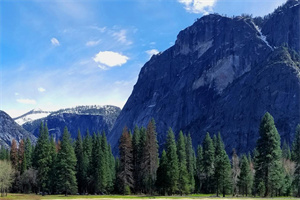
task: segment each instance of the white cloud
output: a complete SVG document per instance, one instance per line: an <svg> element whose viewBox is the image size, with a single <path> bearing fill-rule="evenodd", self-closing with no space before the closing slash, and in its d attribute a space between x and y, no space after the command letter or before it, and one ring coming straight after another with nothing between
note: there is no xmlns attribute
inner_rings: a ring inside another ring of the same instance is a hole
<svg viewBox="0 0 300 200"><path fill-rule="evenodd" d="M90 41L86 42L86 46L94 46L98 45L101 41L100 39L96 41Z"/></svg>
<svg viewBox="0 0 300 200"><path fill-rule="evenodd" d="M52 38L51 41L52 45L55 46L59 46L60 44L60 43L56 38Z"/></svg>
<svg viewBox="0 0 300 200"><path fill-rule="evenodd" d="M89 28L94 29L101 32L102 33L104 33L107 29L107 27L103 27L93 26L89 26Z"/></svg>
<svg viewBox="0 0 300 200"><path fill-rule="evenodd" d="M196 13L209 14L207 13L212 12L212 9L215 4L217 0L178 0L178 2L184 4L187 11L191 13Z"/></svg>
<svg viewBox="0 0 300 200"><path fill-rule="evenodd" d="M36 101L33 99L17 99L16 101L23 104L36 104Z"/></svg>
<svg viewBox="0 0 300 200"><path fill-rule="evenodd" d="M129 58L128 57L116 52L108 51L100 51L98 54L97 53L93 59L97 64L98 62L98 67L104 70L108 69L108 67L111 67L120 66L126 63Z"/></svg>
<svg viewBox="0 0 300 200"><path fill-rule="evenodd" d="M155 55L159 53L160 52L156 49L150 49L152 50L147 50L146 53L151 57L153 55Z"/></svg>
<svg viewBox="0 0 300 200"><path fill-rule="evenodd" d="M114 32L113 35L117 40L118 41L122 43L127 45L131 45L132 43L132 41L129 41L127 38L127 34L126 36L127 31L123 29L118 32Z"/></svg>
<svg viewBox="0 0 300 200"><path fill-rule="evenodd" d="M45 92L47 90L41 87L39 87L38 90L40 92Z"/></svg>

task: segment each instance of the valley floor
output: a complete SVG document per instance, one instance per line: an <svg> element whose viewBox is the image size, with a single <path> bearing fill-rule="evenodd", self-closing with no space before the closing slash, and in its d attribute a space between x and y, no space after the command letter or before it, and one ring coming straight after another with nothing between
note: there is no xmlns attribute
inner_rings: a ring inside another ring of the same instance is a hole
<svg viewBox="0 0 300 200"><path fill-rule="evenodd" d="M72 200L114 200L133 199L137 200L154 199L162 200L173 199L188 200L192 199L203 200L217 200L221 199L219 196L219 198L212 195L207 195L199 194L201 195L181 196L144 196L132 195L128 196L124 195L103 195L99 196L93 195L89 195L85 196L81 195L72 195L68 196L58 195L50 195L44 196L32 194L8 194L8 196L6 197L0 197L0 200L41 200L45 199L60 200L67 200L65 199ZM248 200L257 200L264 199L262 200L274 199L274 198L264 198L242 197L232 197L230 196L222 199L231 200L245 199ZM275 198L275 199L282 200L291 199L295 199L297 198L289 197L277 197L279 198Z"/></svg>

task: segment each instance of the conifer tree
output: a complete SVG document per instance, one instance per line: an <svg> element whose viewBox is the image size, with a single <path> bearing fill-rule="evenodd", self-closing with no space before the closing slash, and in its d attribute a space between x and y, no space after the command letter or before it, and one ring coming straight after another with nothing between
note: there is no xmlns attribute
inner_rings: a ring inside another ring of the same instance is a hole
<svg viewBox="0 0 300 200"><path fill-rule="evenodd" d="M197 192L199 193L201 192L203 177L204 179L203 170L203 150L201 145L198 145L197 149L196 166L196 177L197 177L196 181L197 185L196 183Z"/></svg>
<svg viewBox="0 0 300 200"><path fill-rule="evenodd" d="M255 186L257 192L259 189L261 194L264 190L264 196L272 196L277 193L281 186L282 186L281 181L283 180L282 167L281 159L282 153L280 146L280 137L275 126L273 117L267 112L262 119L259 130L259 138L257 141L257 155L255 159L255 171L256 169L255 178Z"/></svg>
<svg viewBox="0 0 300 200"><path fill-rule="evenodd" d="M24 174L23 173L26 169L27 168L26 163L27 165L26 161L25 152L25 147L24 140L22 139L19 144L18 153L18 163L20 174Z"/></svg>
<svg viewBox="0 0 300 200"><path fill-rule="evenodd" d="M230 161L226 152L224 148L224 145L219 132L217 139L217 142L215 150L215 169L214 176L217 196L218 196L220 191L223 195L225 198L225 194L231 189L231 168Z"/></svg>
<svg viewBox="0 0 300 200"><path fill-rule="evenodd" d="M101 183L101 176L100 172L101 166L101 143L101 136L98 132L97 136L94 132L92 141L93 141L92 153L92 157L90 165L90 170L89 168L90 174L90 184L92 187L92 192L94 193L98 193L102 192Z"/></svg>
<svg viewBox="0 0 300 200"><path fill-rule="evenodd" d="M178 167L179 171L178 186L179 191L181 195L184 194L188 194L190 189L189 184L187 168L186 155L186 151L185 146L186 146L184 138L182 131L180 131L177 143L177 148L178 162L179 166Z"/></svg>
<svg viewBox="0 0 300 200"><path fill-rule="evenodd" d="M299 197L300 197L300 124L298 124L296 128L296 132L294 137L293 146L293 161L294 161L296 165L295 168L293 184L295 186L296 192L296 196Z"/></svg>
<svg viewBox="0 0 300 200"><path fill-rule="evenodd" d="M27 169L31 167L32 165L32 153L33 155L31 140L28 138L26 138L25 143L25 149L26 165Z"/></svg>
<svg viewBox="0 0 300 200"><path fill-rule="evenodd" d="M167 172L166 176L167 182L167 190L169 195L173 194L178 191L179 168L178 158L177 154L177 150L174 133L173 132L171 128L169 128L166 141L166 148L167 150L166 154L167 162Z"/></svg>
<svg viewBox="0 0 300 200"><path fill-rule="evenodd" d="M146 192L152 194L154 189L154 185L156 181L156 174L158 166L158 145L156 135L157 135L156 130L155 123L154 119L151 119L147 126L146 133L145 148L144 146L143 152L143 156L142 165L141 163L143 174L143 178L146 188Z"/></svg>
<svg viewBox="0 0 300 200"><path fill-rule="evenodd" d="M136 193L140 191L140 180L141 162L141 153L142 155L141 149L141 143L140 145L141 139L140 130L137 125L136 127L135 125L134 132L132 141L133 147L133 157L134 173L135 191Z"/></svg>
<svg viewBox="0 0 300 200"><path fill-rule="evenodd" d="M83 167L84 165L84 170L86 175L84 178L82 186L83 186L83 190L86 194L88 191L92 191L91 184L91 177L92 171L91 173L92 167L90 164L92 163L92 148L93 144L92 139L90 135L89 130L87 130L83 142L83 146L84 158L83 163L84 161Z"/></svg>
<svg viewBox="0 0 300 200"><path fill-rule="evenodd" d="M100 163L100 172L101 188L102 192L108 192L109 184L110 186L111 179L109 171L109 157L108 146L106 136L104 131L101 138L101 146Z"/></svg>
<svg viewBox="0 0 300 200"><path fill-rule="evenodd" d="M121 182L121 189L123 194L128 194L133 187L134 186L133 169L133 154L132 141L129 133L127 127L125 127L121 136L120 141L119 149L120 155L120 170L118 175L119 179Z"/></svg>
<svg viewBox="0 0 300 200"><path fill-rule="evenodd" d="M214 164L215 158L215 153L213 141L210 136L208 132L203 142L203 163L202 161L204 177L203 185L203 189L205 193L212 193L214 190L213 180L213 176L215 168Z"/></svg>
<svg viewBox="0 0 300 200"><path fill-rule="evenodd" d="M54 194L56 192L57 188L56 171L57 152L56 145L53 135L51 135L49 151L50 151L50 168L48 178L49 176L49 187L50 193Z"/></svg>
<svg viewBox="0 0 300 200"><path fill-rule="evenodd" d="M40 129L40 134L37 141L34 153L34 161L35 167L38 171L37 177L38 181L38 185L40 189L40 190L43 194L48 190L49 182L49 177L48 177L50 169L50 162L51 160L49 148L50 148L49 137L47 125L45 123L45 127L41 122Z"/></svg>
<svg viewBox="0 0 300 200"><path fill-rule="evenodd" d="M68 194L73 194L77 192L77 185L75 173L76 173L76 162L77 162L74 150L71 141L70 135L68 131L67 127L65 127L64 130L61 143L61 148L57 156L57 171L58 187L59 191L65 194L65 196Z"/></svg>
<svg viewBox="0 0 300 200"><path fill-rule="evenodd" d="M189 133L188 136L186 138L186 146L187 164L188 176L189 184L190 188L189 191L192 192L195 190L195 165L196 167L195 153L193 148L192 143L191 135Z"/></svg>
<svg viewBox="0 0 300 200"><path fill-rule="evenodd" d="M115 159L112 153L111 147L109 144L108 148L109 156L109 167L110 179L108 185L108 192L112 192L113 191L116 178L116 172L115 163Z"/></svg>
<svg viewBox="0 0 300 200"><path fill-rule="evenodd" d="M17 143L15 139L13 139L11 145L10 155L10 159L12 166L13 169L17 171L19 166L18 163L18 152Z"/></svg>
<svg viewBox="0 0 300 200"><path fill-rule="evenodd" d="M84 164L84 157L83 144L81 134L79 129L78 131L77 138L75 142L75 153L77 161L76 166L76 177L78 185L78 191L80 194L84 193L84 186L85 182L84 180L87 175L86 172Z"/></svg>
<svg viewBox="0 0 300 200"><path fill-rule="evenodd" d="M159 167L157 171L157 176L156 185L159 191L158 192L163 195L167 195L166 194L168 187L167 172L167 168L168 164L167 157L165 150L163 150L160 160L159 165Z"/></svg>
<svg viewBox="0 0 300 200"><path fill-rule="evenodd" d="M251 171L249 162L246 156L244 155L242 155L240 166L240 174L238 177L238 185L240 189L239 188L240 193L244 196L244 195L249 196L247 195L251 193L252 180L253 182Z"/></svg>

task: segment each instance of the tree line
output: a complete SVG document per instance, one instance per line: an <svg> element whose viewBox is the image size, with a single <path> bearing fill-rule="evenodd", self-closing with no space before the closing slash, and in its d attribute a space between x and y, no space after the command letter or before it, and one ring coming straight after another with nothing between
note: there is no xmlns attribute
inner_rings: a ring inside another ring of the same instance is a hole
<svg viewBox="0 0 300 200"><path fill-rule="evenodd" d="M180 131L176 139L174 132L169 128L164 148L160 156L155 123L153 119L148 123L147 128L134 126L133 132L125 127L119 140L119 157L113 157L111 146L107 142L105 133L95 133L91 136L88 130L83 138L79 130L77 138L73 141L66 127L60 140L56 142L53 137L49 137L48 129L46 124L41 124L40 133L36 145L32 145L29 139L21 140L18 147L14 139L10 150L0 148L0 164L0 168L9 167L13 169L11 179L4 184L0 181L0 189L2 193L7 192L8 186L12 182L11 191L27 193L32 192L44 194L55 194L59 193L68 194L116 194L185 195L193 193L204 193L220 195L247 196L295 196L300 197L300 125L297 126L292 148L285 142L281 145L280 136L276 128L273 117L267 112L262 119L259 130L259 138L255 149L251 153L238 155L234 149L230 157L226 153L224 144L220 133L212 136L208 132L200 146L200 143L194 152L191 136ZM0 169L0 180L2 174Z"/></svg>

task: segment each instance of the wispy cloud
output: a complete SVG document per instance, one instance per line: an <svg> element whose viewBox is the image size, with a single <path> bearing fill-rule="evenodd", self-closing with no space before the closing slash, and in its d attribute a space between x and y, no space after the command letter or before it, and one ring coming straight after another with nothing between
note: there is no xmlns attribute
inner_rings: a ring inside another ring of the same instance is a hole
<svg viewBox="0 0 300 200"><path fill-rule="evenodd" d="M103 27L93 26L89 26L89 28L99 31L102 33L104 33L107 29L107 27Z"/></svg>
<svg viewBox="0 0 300 200"><path fill-rule="evenodd" d="M113 67L120 66L126 63L129 58L128 57L116 52L110 51L100 51L98 54L97 53L93 59L97 64L98 62L98 67L99 67L104 70L107 70L109 66L110 67Z"/></svg>
<svg viewBox="0 0 300 200"><path fill-rule="evenodd" d="M90 41L86 42L86 46L94 46L98 45L101 41L100 39L95 41Z"/></svg>
<svg viewBox="0 0 300 200"><path fill-rule="evenodd" d="M128 40L127 37L127 31L124 29L121 30L117 32L114 32L113 35L117 41L121 42L122 43L127 45L131 45L132 43L132 41Z"/></svg>
<svg viewBox="0 0 300 200"><path fill-rule="evenodd" d="M53 38L51 40L52 45L55 46L59 46L60 44L61 43L57 40L59 39Z"/></svg>
<svg viewBox="0 0 300 200"><path fill-rule="evenodd" d="M36 101L33 99L17 99L16 101L23 104L32 104L32 105L36 104Z"/></svg>
<svg viewBox="0 0 300 200"><path fill-rule="evenodd" d="M198 13L207 14L211 12L213 7L217 1L218 0L178 0L178 2L184 4L187 11L191 13Z"/></svg>
<svg viewBox="0 0 300 200"><path fill-rule="evenodd" d="M156 49L150 49L152 50L147 50L146 53L151 57L153 55L155 55L159 53L160 52Z"/></svg>
<svg viewBox="0 0 300 200"><path fill-rule="evenodd" d="M41 87L39 87L38 90L40 92L45 92L47 90Z"/></svg>

